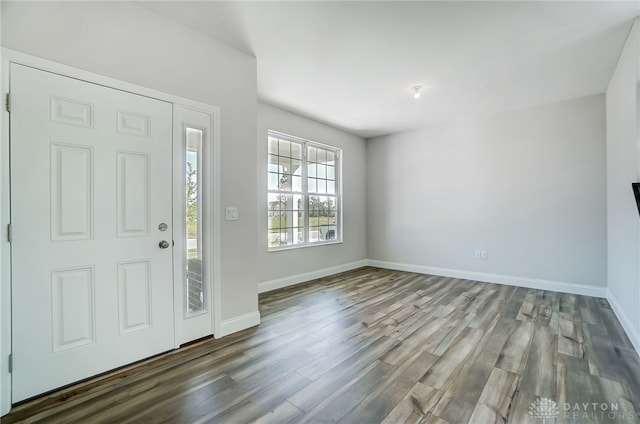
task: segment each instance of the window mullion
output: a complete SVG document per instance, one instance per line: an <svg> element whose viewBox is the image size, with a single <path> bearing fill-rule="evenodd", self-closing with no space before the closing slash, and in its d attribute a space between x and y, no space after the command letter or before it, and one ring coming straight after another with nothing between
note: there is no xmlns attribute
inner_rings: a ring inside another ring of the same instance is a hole
<svg viewBox="0 0 640 424"><path fill-rule="evenodd" d="M342 181L341 183L342 175L341 159L340 151L334 151L335 157L334 169L336 208L336 238L342 240L342 201Z"/></svg>
<svg viewBox="0 0 640 424"><path fill-rule="evenodd" d="M309 231L309 206L308 179L308 166L307 143L302 143L302 185L302 189L304 201L304 209L303 213L304 219L304 225L303 240L305 246L309 243L308 237Z"/></svg>

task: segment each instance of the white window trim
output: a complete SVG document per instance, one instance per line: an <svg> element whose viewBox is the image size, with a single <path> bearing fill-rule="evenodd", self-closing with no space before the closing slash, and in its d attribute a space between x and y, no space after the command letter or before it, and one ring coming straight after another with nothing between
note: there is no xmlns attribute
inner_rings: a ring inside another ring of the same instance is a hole
<svg viewBox="0 0 640 424"><path fill-rule="evenodd" d="M342 178L342 160L343 158L342 149L327 144L321 143L285 133L268 129L267 138L274 137L291 141L302 144L303 157L302 162L302 187L301 192L288 192L277 190L269 190L267 182L267 194L276 194L287 193L301 195L304 199L304 221L303 242L296 244L280 246L269 246L267 239L268 252L274 252L312 247L323 246L343 243L343 221ZM335 196L336 200L336 238L333 240L309 242L309 198L313 195L322 196L322 194L309 194L308 189L307 146L316 147L334 152L336 156L335 174L336 193L328 196ZM267 203L267 211L270 210ZM267 169L267 176L269 172Z"/></svg>

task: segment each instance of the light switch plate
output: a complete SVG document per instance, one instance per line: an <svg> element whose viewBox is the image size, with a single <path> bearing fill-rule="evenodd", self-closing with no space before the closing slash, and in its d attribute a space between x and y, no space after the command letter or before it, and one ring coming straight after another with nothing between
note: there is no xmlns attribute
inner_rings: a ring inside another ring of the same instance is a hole
<svg viewBox="0 0 640 424"><path fill-rule="evenodd" d="M236 207L226 207L226 220L229 221L234 220L238 220L238 208Z"/></svg>

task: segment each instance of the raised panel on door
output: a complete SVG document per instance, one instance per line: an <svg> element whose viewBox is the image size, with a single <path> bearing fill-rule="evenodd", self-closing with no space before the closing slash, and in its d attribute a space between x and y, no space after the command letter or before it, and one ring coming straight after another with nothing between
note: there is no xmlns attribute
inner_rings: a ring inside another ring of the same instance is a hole
<svg viewBox="0 0 640 424"><path fill-rule="evenodd" d="M119 296L118 303L120 314L120 334L124 334L145 329L152 325L152 320L151 313L152 307L151 302L150 269L150 265L149 261L138 261L118 264L118 276Z"/></svg>
<svg viewBox="0 0 640 424"><path fill-rule="evenodd" d="M51 273L52 346L53 352L59 352L95 342L95 284L93 267L71 269L55 270Z"/></svg>
<svg viewBox="0 0 640 424"><path fill-rule="evenodd" d="M149 155L137 153L118 151L117 156L117 203L118 237L139 237L148 235L149 223L149 203L150 199L149 186Z"/></svg>
<svg viewBox="0 0 640 424"><path fill-rule="evenodd" d="M93 114L94 110L92 104L88 104L78 100L72 99L66 99L55 96L51 96L50 116L52 122L91 128L93 127Z"/></svg>
<svg viewBox="0 0 640 424"><path fill-rule="evenodd" d="M82 146L64 144L52 142L50 156L50 183L51 241L87 240L93 238L93 190L94 186L93 175L93 148Z"/></svg>
<svg viewBox="0 0 640 424"><path fill-rule="evenodd" d="M117 111L117 118L118 132L142 137L149 137L149 127L150 117L129 112L121 111Z"/></svg>
<svg viewBox="0 0 640 424"><path fill-rule="evenodd" d="M12 98L11 127L12 277L13 398L15 402L170 349L174 347L172 248L160 249L159 241L172 239L172 104L18 65L12 63L10 71ZM164 233L157 228L160 223L170 224Z"/></svg>

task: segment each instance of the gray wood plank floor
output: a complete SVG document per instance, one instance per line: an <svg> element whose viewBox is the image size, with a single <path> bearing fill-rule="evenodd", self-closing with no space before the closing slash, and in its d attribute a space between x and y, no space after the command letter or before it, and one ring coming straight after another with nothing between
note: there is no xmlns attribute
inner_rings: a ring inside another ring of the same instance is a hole
<svg viewBox="0 0 640 424"><path fill-rule="evenodd" d="M606 300L573 295L366 267L261 295L262 325L218 340L208 339L18 405L1 423L30 422L63 423L105 422L112 423L438 423L640 423L640 361Z"/></svg>

